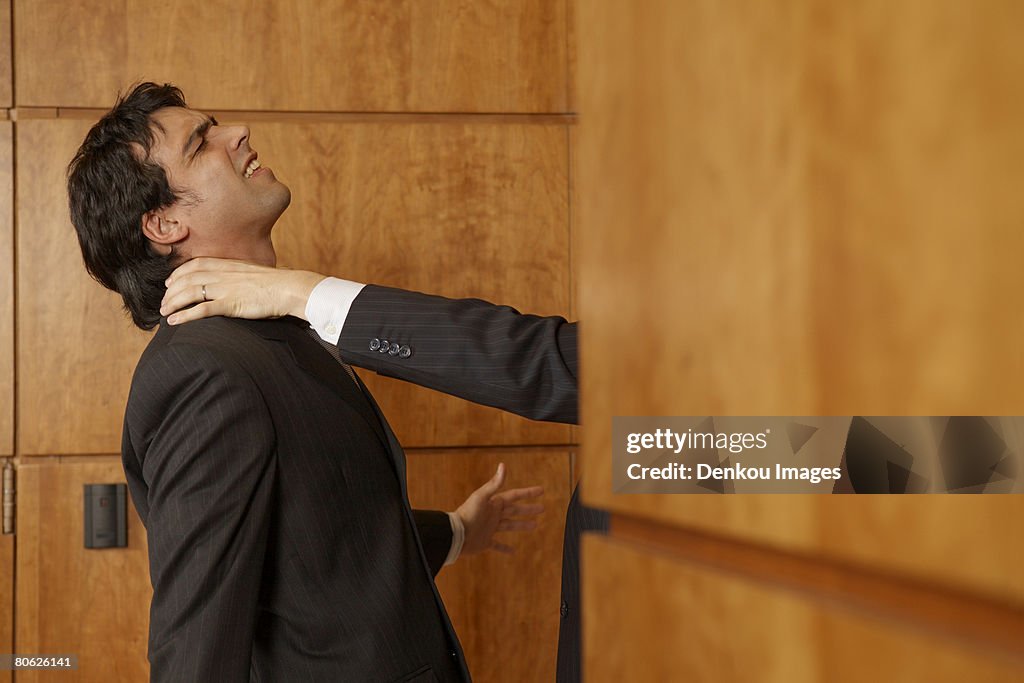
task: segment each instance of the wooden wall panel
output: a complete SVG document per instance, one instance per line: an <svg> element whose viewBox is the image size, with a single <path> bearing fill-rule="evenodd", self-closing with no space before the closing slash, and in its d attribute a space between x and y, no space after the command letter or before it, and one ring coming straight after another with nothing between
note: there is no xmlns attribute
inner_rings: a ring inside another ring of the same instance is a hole
<svg viewBox="0 0 1024 683"><path fill-rule="evenodd" d="M11 40L10 13L10 0L0 0L0 107L5 108L14 104L14 84L13 71L11 67Z"/></svg>
<svg viewBox="0 0 1024 683"><path fill-rule="evenodd" d="M25 653L79 654L78 672L56 671L27 671L17 673L18 683L52 681L139 681L148 679L147 646L149 605L151 596L145 531L129 500L128 548L92 550L83 548L83 484L88 483L116 483L125 481L119 457L99 457L72 462L38 461L21 464L18 473L18 533L15 652Z"/></svg>
<svg viewBox="0 0 1024 683"><path fill-rule="evenodd" d="M415 506L453 511L472 492L492 476L499 461L508 467L507 488L543 485L545 511L535 532L502 534L502 540L518 549L512 556L491 552L462 558L439 574L438 585L464 649L474 680L486 683L554 680L559 621L560 561L566 508L571 495L570 452L551 449L456 450L410 452L408 472L410 499Z"/></svg>
<svg viewBox="0 0 1024 683"><path fill-rule="evenodd" d="M124 402L132 370L149 336L132 329L118 299L87 278L67 215L64 170L94 114L66 108L108 108L117 91L140 79L175 82L199 108L261 112L252 140L264 160L292 185L294 200L276 235L282 264L456 296L480 296L536 313L568 315L570 305L567 127L559 117L405 117L287 116L287 112L470 112L510 114L569 110L569 4L560 0L435 1L379 3L360 0L237 3L193 0L163 7L147 2L14 0L17 100L12 103L9 51L2 43L10 0L0 0L0 106L37 107L16 112L19 193L17 249L18 320L0 328L0 398L13 395L13 368L19 376L17 448L20 455L95 454L93 458L29 459L21 467L17 650L65 650L79 653L82 670L59 680L144 680L148 590L144 535L133 510L129 551L86 551L81 548L81 483L123 480L119 462L103 455L118 450ZM562 526L569 493L571 454L545 447L481 453L473 450L414 452L410 459L413 497L451 508L490 475L500 456L510 464L514 486L542 482L548 489L546 522L513 557L465 558L440 580L478 681L550 679L554 670ZM568 427L533 423L373 376L367 379L406 445L565 444L574 438ZM0 221L0 279L5 261L13 264L12 237ZM0 320L13 318L12 286L0 290ZM57 680L58 674L24 673L17 680ZM82 120L32 120L56 114ZM2 374L5 348L12 377ZM0 400L0 454L4 437ZM13 334L20 354L13 359Z"/></svg>
<svg viewBox="0 0 1024 683"><path fill-rule="evenodd" d="M0 107L11 107L13 103L13 87L12 52L11 0L0 0Z"/></svg>
<svg viewBox="0 0 1024 683"><path fill-rule="evenodd" d="M129 549L92 551L82 548L82 484L124 482L119 459L100 457L58 463L51 459L30 461L19 468L19 530L16 649L20 652L77 652L81 659L77 681L122 680L137 680L144 676L150 590L144 530L130 503ZM487 451L470 450L413 452L409 454L410 498L416 506L452 510L492 475L498 462L505 462L509 469L508 487L544 485L546 510L539 531L527 534L506 534L502 538L518 548L515 555L488 554L464 557L442 573L438 583L464 646L477 681L547 680L553 676L559 617L559 561L565 512L571 492L569 452L546 449L506 449ZM106 627L119 634L113 653ZM25 675L27 681L52 680L44 674ZM111 609L94 610L98 602L114 605Z"/></svg>
<svg viewBox="0 0 1024 683"><path fill-rule="evenodd" d="M13 632L14 626L15 535L0 535L0 649L4 654L15 653ZM0 671L0 683L10 683L12 679L12 673L8 671Z"/></svg>
<svg viewBox="0 0 1024 683"><path fill-rule="evenodd" d="M797 683L819 681L848 682L874 680L932 683L971 680L992 682L1019 681L1024 675L1024 660L1005 657L867 614L857 613L766 585L645 552L612 538L586 537L583 546L583 577L585 674L587 682L635 680L715 682L748 681Z"/></svg>
<svg viewBox="0 0 1024 683"><path fill-rule="evenodd" d="M293 189L293 201L274 234L282 266L312 269L349 278L457 296L478 296L540 314L568 314L569 300L566 134L564 125L268 123L253 128L252 145ZM89 127L87 121L29 120L19 123L19 322L20 420L18 442L22 454L114 452L119 449L121 420L132 369L149 336L133 329L120 310L119 298L93 283L86 275L67 213L63 169ZM366 378L406 447L570 442L569 427L533 422L377 376Z"/></svg>
<svg viewBox="0 0 1024 683"><path fill-rule="evenodd" d="M14 453L14 406L15 402L14 385L14 297L13 206L13 152L12 123L0 121L0 455Z"/></svg>
<svg viewBox="0 0 1024 683"><path fill-rule="evenodd" d="M836 496L814 495L762 495L731 496L693 495L680 500L667 496L637 509L645 517L667 517L684 526L769 547L835 559L915 577L956 588L1024 604L1024 584L1019 575L1024 556L1024 544L1018 531L1024 515L1024 497L1018 495Z"/></svg>
<svg viewBox="0 0 1024 683"><path fill-rule="evenodd" d="M566 34L567 54L567 111L574 112L579 112L578 102L579 102L577 78L577 44L579 39L577 31L576 0L565 0L568 26Z"/></svg>
<svg viewBox="0 0 1024 683"><path fill-rule="evenodd" d="M569 246L566 126L559 124L498 125L454 122L409 124L261 123L253 129L251 142L264 161L293 189L292 204L274 232L280 265L314 270L351 279L458 297L478 297L541 315L569 315ZM405 447L430 446L570 443L568 426L538 423L388 379L363 374Z"/></svg>
<svg viewBox="0 0 1024 683"><path fill-rule="evenodd" d="M84 121L26 120L17 123L19 198L17 209L18 235L18 318L17 322L19 393L18 451L22 455L111 453L120 451L121 425L127 392L134 366L150 336L134 328L122 309L120 297L100 287L85 271L75 233L69 221L65 185L65 169L92 122Z"/></svg>
<svg viewBox="0 0 1024 683"><path fill-rule="evenodd" d="M569 321L580 321L579 309L580 307L581 271L580 245L583 238L583 232L579 218L579 208L580 200L577 187L579 139L578 132L578 125L574 124L568 128L569 162L569 213L570 237L569 244L570 292L570 308ZM570 442L578 445L581 441L581 429L579 425L572 425Z"/></svg>
<svg viewBox="0 0 1024 683"><path fill-rule="evenodd" d="M969 501L935 496L899 499L747 497L722 501L664 496L612 496L610 424L612 415L894 415L1022 414L1024 370L1019 351L1024 319L1016 315L1024 280L1018 257L1024 250L1024 194L1015 190L1023 184L1024 54L1012 28L1024 21L1024 5L1007 0L968 6L958 2L848 3L808 0L771 6L753 3L579 3L580 35L579 221L588 228L582 248L581 318L586 321L582 386L587 501L624 512L914 572L992 593L1024 594L1014 575L1024 548L1018 529L1022 503L990 496Z"/></svg>
<svg viewBox="0 0 1024 683"><path fill-rule="evenodd" d="M563 0L501 0L485 3L466 3L459 0L376 2L369 0L279 0L239 4L228 0L194 0L162 5L136 0L113 4L100 0L70 3L59 0L15 0L18 106L107 106L116 92L137 80L166 80L183 87L195 106L246 110L554 112L565 111L567 86L566 11Z"/></svg>

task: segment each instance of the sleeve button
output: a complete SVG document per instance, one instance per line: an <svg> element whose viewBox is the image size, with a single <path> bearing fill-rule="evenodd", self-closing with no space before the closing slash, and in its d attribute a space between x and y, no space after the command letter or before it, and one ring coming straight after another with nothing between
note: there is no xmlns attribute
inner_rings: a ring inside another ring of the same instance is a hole
<svg viewBox="0 0 1024 683"><path fill-rule="evenodd" d="M408 345L404 345L399 349L398 353L399 357L404 359L409 358L412 354L412 350Z"/></svg>
<svg viewBox="0 0 1024 683"><path fill-rule="evenodd" d="M380 339L375 338L370 341L369 348L372 351L377 351L380 347Z"/></svg>
<svg viewBox="0 0 1024 683"><path fill-rule="evenodd" d="M391 344L386 340L380 340L378 352L381 353L387 353Z"/></svg>

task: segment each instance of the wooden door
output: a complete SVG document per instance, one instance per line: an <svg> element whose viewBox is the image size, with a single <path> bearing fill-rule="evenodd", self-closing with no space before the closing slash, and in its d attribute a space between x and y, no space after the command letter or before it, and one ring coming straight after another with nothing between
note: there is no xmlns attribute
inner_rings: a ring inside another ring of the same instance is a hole
<svg viewBox="0 0 1024 683"><path fill-rule="evenodd" d="M586 675L590 681L635 680L841 680L891 678L872 657L885 655L907 680L953 680L974 670L984 680L1019 679L1024 671L1024 584L1020 580L1024 500L1019 496L648 496L611 494L611 418L617 415L1024 415L1024 365L1021 360L1024 229L1024 96L1024 51L1017 36L1024 8L1017 2L689 2L647 3L579 3L578 178L581 255L580 313L585 326L582 385L584 493L587 502L613 510L611 540L590 542L584 561Z"/></svg>
<svg viewBox="0 0 1024 683"><path fill-rule="evenodd" d="M13 454L14 450L14 301L13 199L14 194L13 177L13 155L12 124L8 121L0 121L0 456Z"/></svg>
<svg viewBox="0 0 1024 683"><path fill-rule="evenodd" d="M13 248L13 158L12 123L3 120L0 124L0 471L13 453L14 443L14 295L13 291L14 273ZM14 535L0 535L0 651L13 654ZM9 13L5 13L4 3L0 3L0 52L9 38L9 27L3 26L3 17L9 17ZM0 60L0 99L6 94L9 98L9 69L5 76L3 62ZM0 670L0 683L8 683L11 679L11 672Z"/></svg>
<svg viewBox="0 0 1024 683"><path fill-rule="evenodd" d="M13 535L0 535L0 649L5 654L15 653L14 646L13 630L14 624L14 581L15 539ZM13 675L11 671L0 671L0 683L10 683Z"/></svg>
<svg viewBox="0 0 1024 683"><path fill-rule="evenodd" d="M86 483L123 483L125 479L119 456L94 456L61 460L40 457L21 464L18 470L18 525L15 652L26 654L78 654L77 671L18 671L16 680L22 681L143 681L148 679L147 644L150 592L145 529L129 501L127 548L85 549L83 487Z"/></svg>

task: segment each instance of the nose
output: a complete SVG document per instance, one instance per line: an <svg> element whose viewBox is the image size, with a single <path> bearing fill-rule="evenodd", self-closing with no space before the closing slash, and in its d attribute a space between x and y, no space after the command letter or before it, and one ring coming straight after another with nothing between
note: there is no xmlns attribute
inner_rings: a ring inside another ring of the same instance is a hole
<svg viewBox="0 0 1024 683"><path fill-rule="evenodd" d="M248 126L239 124L233 125L220 126L228 136L228 141L231 149L239 149L245 141L249 140L250 132Z"/></svg>

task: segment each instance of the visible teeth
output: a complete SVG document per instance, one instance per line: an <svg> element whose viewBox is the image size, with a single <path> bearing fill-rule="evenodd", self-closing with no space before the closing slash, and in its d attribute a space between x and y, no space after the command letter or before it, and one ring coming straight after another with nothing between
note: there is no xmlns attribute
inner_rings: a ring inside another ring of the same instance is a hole
<svg viewBox="0 0 1024 683"><path fill-rule="evenodd" d="M260 163L255 158L248 166L245 171L244 177L248 178L252 176L255 171L260 167Z"/></svg>

